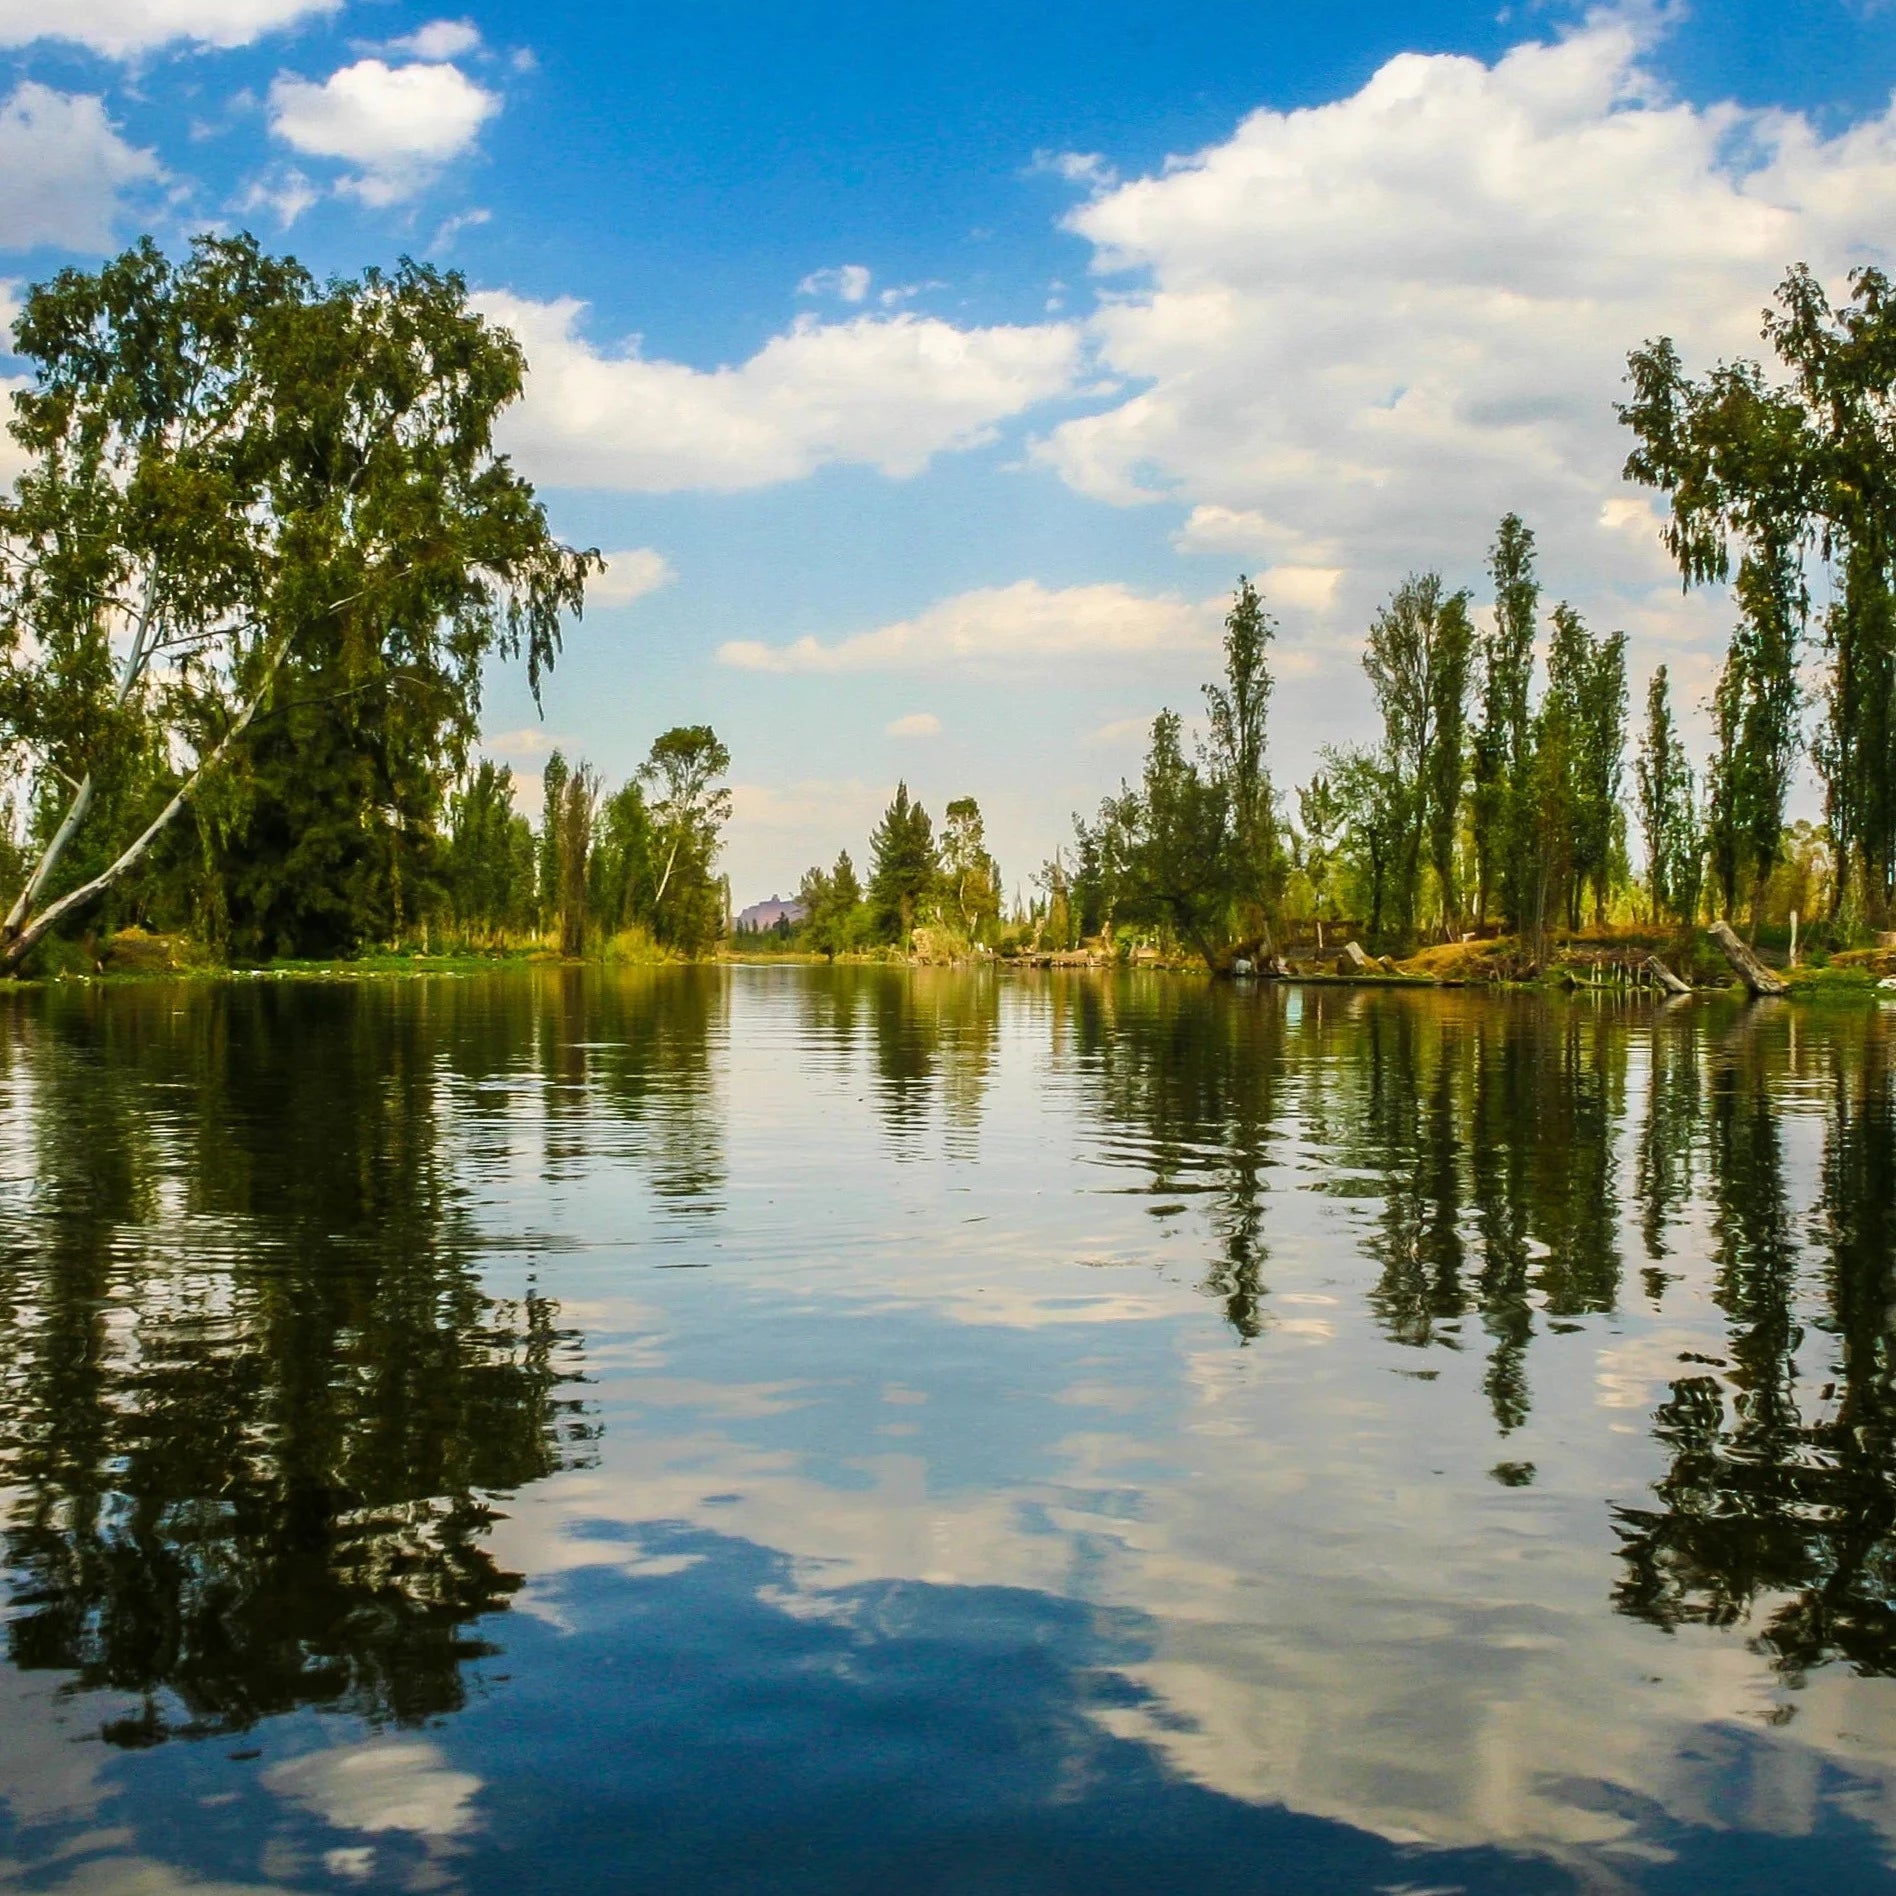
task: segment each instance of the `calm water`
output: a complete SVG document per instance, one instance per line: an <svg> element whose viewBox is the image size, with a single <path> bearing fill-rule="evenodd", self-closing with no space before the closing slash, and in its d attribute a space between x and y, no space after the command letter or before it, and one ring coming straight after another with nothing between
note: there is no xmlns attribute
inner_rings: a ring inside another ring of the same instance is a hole
<svg viewBox="0 0 1896 1896"><path fill-rule="evenodd" d="M1210 989L1186 980L752 969L46 992L0 1012L1 1882L48 1890L878 1891L1896 1890L1896 1013L1542 1002L1450 994Z"/></svg>

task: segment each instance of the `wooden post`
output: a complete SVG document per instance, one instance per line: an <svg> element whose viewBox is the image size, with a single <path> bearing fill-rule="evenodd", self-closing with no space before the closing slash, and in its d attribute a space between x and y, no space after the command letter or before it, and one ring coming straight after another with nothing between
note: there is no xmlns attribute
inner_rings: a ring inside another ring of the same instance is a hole
<svg viewBox="0 0 1896 1896"><path fill-rule="evenodd" d="M1691 992L1689 985L1659 959L1656 954L1648 956L1645 967L1666 993L1673 995L1685 995Z"/></svg>
<svg viewBox="0 0 1896 1896"><path fill-rule="evenodd" d="M1753 997L1781 996L1787 992L1787 985L1751 952L1726 921L1719 920L1712 923L1708 932Z"/></svg>

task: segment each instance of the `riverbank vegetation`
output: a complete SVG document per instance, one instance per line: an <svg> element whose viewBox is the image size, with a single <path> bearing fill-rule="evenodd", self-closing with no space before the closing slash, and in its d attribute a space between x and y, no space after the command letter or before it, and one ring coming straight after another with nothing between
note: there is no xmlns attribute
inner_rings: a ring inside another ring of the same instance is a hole
<svg viewBox="0 0 1896 1896"><path fill-rule="evenodd" d="M557 541L531 489L493 447L494 420L520 393L527 366L513 338L472 313L460 278L416 264L326 283L240 237L200 239L175 263L147 240L94 273L68 271L27 293L14 344L32 372L11 424L27 467L0 513L0 729L9 799L0 829L0 970L320 961L389 951L691 957L725 951L909 958L1185 959L1217 970L1314 962L1344 944L1436 978L1496 979L1685 951L1696 924L1721 915L1780 962L1868 949L1896 916L1896 324L1884 275L1863 269L1838 309L1806 270L1789 274L1765 326L1776 364L1725 363L1695 378L1663 337L1631 353L1627 476L1666 498L1665 543L1687 588L1729 579L1736 623L1710 705L1711 754L1690 756L1667 666L1645 682L1635 731L1626 639L1543 597L1532 527L1513 512L1498 522L1478 591L1423 570L1397 583L1368 626L1362 662L1377 727L1370 741L1327 749L1304 783L1278 783L1269 764L1274 621L1257 587L1241 577L1226 615L1221 670L1195 707L1158 713L1138 777L1109 793L1009 900L975 795L931 814L903 783L858 851L810 868L771 930L734 935L721 857L731 753L708 724L665 730L623 785L556 751L542 773L537 821L518 808L514 773L475 752L484 666L522 660L536 697L600 558ZM1789 820L1790 786L1806 761L1824 788L1822 821Z"/></svg>

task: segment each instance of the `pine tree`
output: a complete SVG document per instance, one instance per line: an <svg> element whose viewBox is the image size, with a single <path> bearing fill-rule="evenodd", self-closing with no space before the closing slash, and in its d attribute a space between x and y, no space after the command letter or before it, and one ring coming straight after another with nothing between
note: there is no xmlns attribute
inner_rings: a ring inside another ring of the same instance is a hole
<svg viewBox="0 0 1896 1896"><path fill-rule="evenodd" d="M905 780L871 836L872 864L868 893L873 928L878 941L904 947L936 888L938 866L931 819L920 804L911 800Z"/></svg>

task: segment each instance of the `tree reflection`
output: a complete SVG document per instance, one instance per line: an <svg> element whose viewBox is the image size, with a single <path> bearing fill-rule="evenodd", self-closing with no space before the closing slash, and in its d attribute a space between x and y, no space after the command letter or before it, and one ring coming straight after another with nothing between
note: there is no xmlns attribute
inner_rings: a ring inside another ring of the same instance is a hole
<svg viewBox="0 0 1896 1896"><path fill-rule="evenodd" d="M1532 1406L1525 1364L1538 1310L1553 1322L1612 1308L1619 1284L1613 1132L1622 1111L1625 1021L1587 1009L1389 995L1365 1000L1358 1015L1332 1035L1315 1078L1325 1097L1306 1112L1314 1139L1336 1164L1340 1189L1377 1199L1379 1207L1366 1247L1380 1272L1369 1299L1391 1340L1409 1347L1463 1347L1467 1319L1477 1317L1491 1345L1482 1383L1498 1428L1505 1435L1524 1424Z"/></svg>
<svg viewBox="0 0 1896 1896"><path fill-rule="evenodd" d="M872 1037L874 1093L889 1137L899 1155L913 1149L939 1102L947 1151L954 1157L972 1156L984 1101L999 1051L999 981L990 973L919 968L865 967L834 970L818 987L826 991L823 1005L832 1015L853 1020L858 1006L866 1013Z"/></svg>
<svg viewBox="0 0 1896 1896"><path fill-rule="evenodd" d="M1711 1187L1716 1210L1716 1295L1728 1321L1728 1361L1678 1379L1654 1420L1670 1459L1653 1508L1617 1511L1626 1571L1616 1596L1621 1609L1663 1626L1739 1623L1762 1611L1758 1643L1791 1678L1834 1658L1876 1675L1896 1671L1896 1338L1896 1090L1880 1023L1827 1036L1830 1093L1815 1231L1826 1262L1809 1325L1831 1339L1823 1384L1800 1374L1811 1285L1787 1177L1783 1123L1772 1080L1784 1057L1785 1026L1751 1017L1714 1066L1707 1109Z"/></svg>
<svg viewBox="0 0 1896 1896"><path fill-rule="evenodd" d="M484 1545L494 1499L588 1452L570 1383L574 1341L545 1297L498 1300L482 1290L444 1147L442 1047L458 1028L422 999L398 1007L370 989L153 991L48 1001L21 1015L9 1170L30 1180L30 1196L0 1219L0 1478L15 1496L5 1529L13 1608L6 1635L15 1664L71 1672L76 1686L131 1694L143 1708L107 1729L119 1743L234 1730L301 1704L347 1709L369 1720L421 1720L462 1703L464 1661L485 1649L469 1627L519 1587Z"/></svg>
<svg viewBox="0 0 1896 1896"><path fill-rule="evenodd" d="M1281 996L1185 981L1132 979L1111 983L1055 976L1052 992L1063 1049L1088 1077L1088 1099L1120 1138L1130 1138L1156 1198L1204 1196L1218 1251L1205 1284L1242 1340L1259 1336L1263 1325L1264 1196L1284 1071L1284 1021Z"/></svg>

